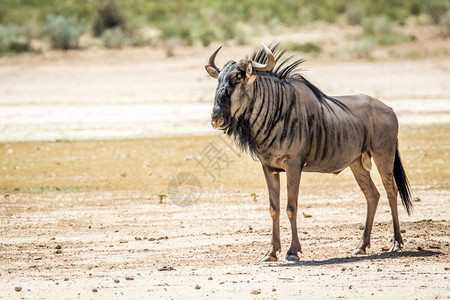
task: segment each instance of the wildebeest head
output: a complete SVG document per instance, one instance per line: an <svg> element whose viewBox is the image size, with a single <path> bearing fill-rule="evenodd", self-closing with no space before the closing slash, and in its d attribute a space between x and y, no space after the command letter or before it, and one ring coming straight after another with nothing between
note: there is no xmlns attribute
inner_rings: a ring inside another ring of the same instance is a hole
<svg viewBox="0 0 450 300"><path fill-rule="evenodd" d="M214 51L209 60L208 65L204 66L209 75L219 80L214 101L214 104L211 116L211 124L215 129L224 130L228 128L231 124L231 118L242 105L241 101L244 99L243 94L248 92L257 76L256 72L270 71L275 65L275 58L272 52L266 45L262 44L267 57L267 63L263 64L247 59L243 59L238 62L231 61L226 64L221 71L215 64L215 58L221 47Z"/></svg>

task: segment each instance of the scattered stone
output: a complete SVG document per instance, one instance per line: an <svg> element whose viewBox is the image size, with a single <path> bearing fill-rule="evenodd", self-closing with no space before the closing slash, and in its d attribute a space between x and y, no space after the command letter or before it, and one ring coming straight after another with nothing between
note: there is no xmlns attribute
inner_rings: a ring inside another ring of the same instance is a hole
<svg viewBox="0 0 450 300"><path fill-rule="evenodd" d="M142 240L142 238L140 237L135 237L135 240L138 241Z"/></svg>
<svg viewBox="0 0 450 300"><path fill-rule="evenodd" d="M208 280L213 280L213 278L211 277L209 277Z"/></svg>
<svg viewBox="0 0 450 300"><path fill-rule="evenodd" d="M124 278L127 280L134 280L134 277L128 276Z"/></svg>
<svg viewBox="0 0 450 300"><path fill-rule="evenodd" d="M405 229L401 229L400 232L402 233L406 233L406 230Z"/></svg>
<svg viewBox="0 0 450 300"><path fill-rule="evenodd" d="M56 253L54 254L62 254L62 250L58 250L54 252Z"/></svg>
<svg viewBox="0 0 450 300"><path fill-rule="evenodd" d="M379 268L378 267L377 272L381 272L382 270L383 269Z"/></svg>
<svg viewBox="0 0 450 300"><path fill-rule="evenodd" d="M380 249L384 252L386 252L390 250L390 248L386 246L384 246Z"/></svg>
<svg viewBox="0 0 450 300"><path fill-rule="evenodd" d="M413 201L418 202L422 201L421 200L419 197L415 197L414 196Z"/></svg>
<svg viewBox="0 0 450 300"><path fill-rule="evenodd" d="M13 289L17 292L18 292L22 291L22 287L21 286L17 286Z"/></svg>
<svg viewBox="0 0 450 300"><path fill-rule="evenodd" d="M197 284L195 285L195 289L199 290L200 288L201 290L201 286Z"/></svg>
<svg viewBox="0 0 450 300"><path fill-rule="evenodd" d="M93 292L95 293L99 291L95 288L93 288L92 291Z"/></svg>
<svg viewBox="0 0 450 300"><path fill-rule="evenodd" d="M434 249L441 249L440 245L436 244L432 244L428 246L429 248Z"/></svg>
<svg viewBox="0 0 450 300"><path fill-rule="evenodd" d="M128 175L126 174L128 173L124 172L120 174L121 177L125 177Z"/></svg>
<svg viewBox="0 0 450 300"><path fill-rule="evenodd" d="M175 270L173 267L169 266L164 266L160 268L159 267L158 271L170 271Z"/></svg>
<svg viewBox="0 0 450 300"><path fill-rule="evenodd" d="M278 290L275 288L272 289L273 293L274 292Z"/></svg>
<svg viewBox="0 0 450 300"><path fill-rule="evenodd" d="M345 272L343 271L346 271L346 267L342 267L341 270L341 271Z"/></svg>
<svg viewBox="0 0 450 300"><path fill-rule="evenodd" d="M147 239L150 241L155 241L157 239L152 237Z"/></svg>
<svg viewBox="0 0 450 300"><path fill-rule="evenodd" d="M418 251L423 251L423 248L419 246L417 248Z"/></svg>
<svg viewBox="0 0 450 300"><path fill-rule="evenodd" d="M259 289L255 289L257 290L253 290L249 293L253 295L257 295L261 294L261 290Z"/></svg>
<svg viewBox="0 0 450 300"><path fill-rule="evenodd" d="M450 270L450 268L448 267L444 267L445 272L446 271Z"/></svg>
<svg viewBox="0 0 450 300"><path fill-rule="evenodd" d="M58 245L54 248L57 249L62 249L62 246L60 245Z"/></svg>
<svg viewBox="0 0 450 300"><path fill-rule="evenodd" d="M120 280L118 279L116 279L115 278L114 283L120 283Z"/></svg>
<svg viewBox="0 0 450 300"><path fill-rule="evenodd" d="M360 224L358 228L360 229L358 230L364 230L365 226L364 228L364 225Z"/></svg>
<svg viewBox="0 0 450 300"><path fill-rule="evenodd" d="M311 218L312 216L311 215L304 212L302 212L304 218Z"/></svg>
<svg viewBox="0 0 450 300"><path fill-rule="evenodd" d="M42 257L35 257L34 260L42 260Z"/></svg>
<svg viewBox="0 0 450 300"><path fill-rule="evenodd" d="M349 285L348 289L352 289L352 285Z"/></svg>

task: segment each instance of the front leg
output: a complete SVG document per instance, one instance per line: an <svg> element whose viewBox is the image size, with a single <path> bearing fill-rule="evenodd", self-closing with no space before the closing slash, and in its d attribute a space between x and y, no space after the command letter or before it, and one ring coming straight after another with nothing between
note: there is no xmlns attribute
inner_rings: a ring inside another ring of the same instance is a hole
<svg viewBox="0 0 450 300"><path fill-rule="evenodd" d="M278 260L277 253L281 251L280 234L279 226L280 208L280 182L279 173L272 173L267 167L263 165L263 169L268 188L270 204L270 214L272 218L273 223L272 234L271 247L266 256L261 259L261 261L274 261Z"/></svg>
<svg viewBox="0 0 450 300"><path fill-rule="evenodd" d="M291 228L291 245L286 255L286 260L291 261L298 261L299 259L298 252L302 253L301 247L298 236L297 227L297 219L298 201L299 187L301 175L301 164L296 163L292 163L287 165L286 171L287 183L288 199L286 211L290 222Z"/></svg>

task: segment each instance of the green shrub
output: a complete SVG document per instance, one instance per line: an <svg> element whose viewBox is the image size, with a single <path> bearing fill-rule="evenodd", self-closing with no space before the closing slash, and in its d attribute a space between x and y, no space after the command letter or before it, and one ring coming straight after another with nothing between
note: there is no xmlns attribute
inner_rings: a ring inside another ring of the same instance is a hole
<svg viewBox="0 0 450 300"><path fill-rule="evenodd" d="M365 12L363 7L356 3L350 3L352 4L348 5L345 13L348 23L352 25L361 25L365 16Z"/></svg>
<svg viewBox="0 0 450 300"><path fill-rule="evenodd" d="M442 32L443 37L448 38L450 37L450 11L448 11L441 19L441 24L443 27L443 34Z"/></svg>
<svg viewBox="0 0 450 300"><path fill-rule="evenodd" d="M448 10L450 5L448 1L446 0L428 0L430 1L425 1L425 10L428 15L433 23L436 24L440 24L442 17L446 14Z"/></svg>
<svg viewBox="0 0 450 300"><path fill-rule="evenodd" d="M398 44L407 41L415 39L415 36L409 36L402 33L399 29L399 25L394 20L387 16L382 16L378 17L371 17L366 19L363 23L363 28L365 37L370 39L376 42L376 44L384 46Z"/></svg>
<svg viewBox="0 0 450 300"><path fill-rule="evenodd" d="M5 53L16 53L28 51L30 48L29 39L23 35L19 35L17 28L14 26L4 26L0 25L0 54Z"/></svg>
<svg viewBox="0 0 450 300"><path fill-rule="evenodd" d="M118 28L125 29L125 18L119 10L116 4L116 0L110 0L105 3L97 9L97 13L93 23L93 32L96 37L101 36L104 31L108 29Z"/></svg>
<svg viewBox="0 0 450 300"><path fill-rule="evenodd" d="M365 38L352 44L349 49L350 54L354 57L359 58L372 59L372 52L376 45L375 41L369 38Z"/></svg>
<svg viewBox="0 0 450 300"><path fill-rule="evenodd" d="M78 23L78 19L74 17L68 18L61 16L57 16L49 15L47 17L47 21L45 30L51 41L52 48L57 49L61 49L65 50L79 48L79 39L81 35L84 31L84 27Z"/></svg>
<svg viewBox="0 0 450 300"><path fill-rule="evenodd" d="M300 52L308 53L317 55L323 52L323 49L319 44L312 42L301 43L293 41L291 41L283 43L283 48L287 50L287 51Z"/></svg>
<svg viewBox="0 0 450 300"><path fill-rule="evenodd" d="M204 27L204 30L201 31L199 35L199 38L203 46L206 47L210 45L214 40L218 40L218 37L216 31L209 27Z"/></svg>
<svg viewBox="0 0 450 300"><path fill-rule="evenodd" d="M373 34L377 36L382 35L387 35L391 34L395 32L397 28L397 23L390 18L386 16L382 16L378 18L377 18L373 24Z"/></svg>
<svg viewBox="0 0 450 300"><path fill-rule="evenodd" d="M251 43L253 39L254 35L254 31L252 27L252 26L242 22L239 22L236 27L236 41L238 45L246 45Z"/></svg>
<svg viewBox="0 0 450 300"><path fill-rule="evenodd" d="M124 46L126 42L126 38L124 33L122 29L118 27L116 27L116 28L104 30L102 36L101 36L104 47L112 49L122 48Z"/></svg>

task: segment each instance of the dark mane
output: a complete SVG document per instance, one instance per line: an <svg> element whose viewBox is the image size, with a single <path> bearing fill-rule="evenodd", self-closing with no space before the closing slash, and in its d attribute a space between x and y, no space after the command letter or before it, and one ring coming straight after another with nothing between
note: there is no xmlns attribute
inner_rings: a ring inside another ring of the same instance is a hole
<svg viewBox="0 0 450 300"><path fill-rule="evenodd" d="M279 44L270 47L273 54L274 54L276 63L275 67L270 72L263 72L266 74L277 78L281 80L297 80L305 84L314 94L319 102L326 106L327 108L333 110L329 102L330 102L346 110L347 106L339 100L329 96L324 93L317 87L308 80L300 73L301 69L299 66L306 60L301 58L296 58L295 55L285 56L286 52L287 51L279 49ZM250 59L256 62L265 64L268 60L263 48L252 53Z"/></svg>

